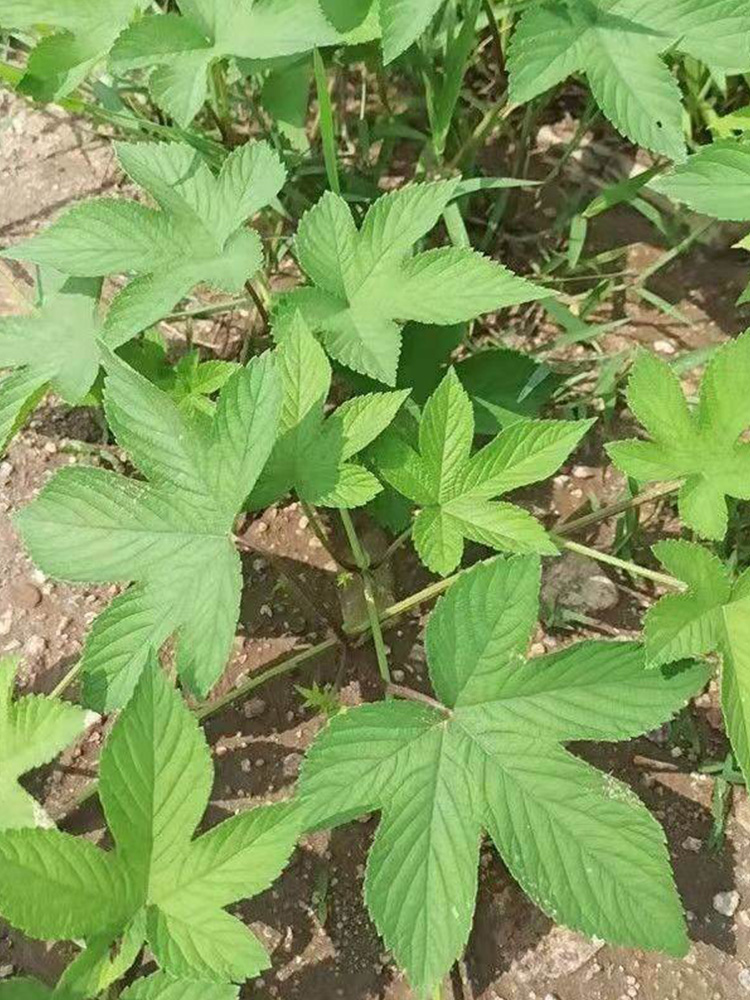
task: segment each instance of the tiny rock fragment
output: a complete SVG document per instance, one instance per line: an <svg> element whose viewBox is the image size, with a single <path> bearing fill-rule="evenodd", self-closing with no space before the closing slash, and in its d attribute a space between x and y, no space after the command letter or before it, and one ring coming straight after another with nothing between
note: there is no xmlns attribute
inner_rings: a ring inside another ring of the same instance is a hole
<svg viewBox="0 0 750 1000"><path fill-rule="evenodd" d="M671 355L676 353L676 347L668 341L664 340L657 340L652 344L655 350L661 353Z"/></svg>
<svg viewBox="0 0 750 1000"><path fill-rule="evenodd" d="M11 607L0 613L0 636L5 636L9 634L12 626L13 614Z"/></svg>
<svg viewBox="0 0 750 1000"><path fill-rule="evenodd" d="M688 836L682 843L682 849L696 853L697 853L701 850L702 842L699 838Z"/></svg>
<svg viewBox="0 0 750 1000"><path fill-rule="evenodd" d="M520 983L527 983L539 977L552 980L569 975L579 970L591 960L603 946L604 942L597 939L590 940L575 932L563 927L554 927L549 933L534 949L512 964L510 971Z"/></svg>
<svg viewBox="0 0 750 1000"><path fill-rule="evenodd" d="M740 898L739 893L734 890L717 893L713 899L713 908L719 913L727 917L732 917L738 909Z"/></svg>
<svg viewBox="0 0 750 1000"><path fill-rule="evenodd" d="M299 753L291 753L284 760L282 768L285 777L296 778L303 760L303 755Z"/></svg>
<svg viewBox="0 0 750 1000"><path fill-rule="evenodd" d="M744 968L740 972L738 976L738 980L742 988L750 994L750 969Z"/></svg>
<svg viewBox="0 0 750 1000"><path fill-rule="evenodd" d="M23 647L24 655L32 659L42 656L46 647L46 642L44 638L37 635L33 635L26 641Z"/></svg>
<svg viewBox="0 0 750 1000"><path fill-rule="evenodd" d="M249 700L243 705L243 712L246 718L251 719L257 718L264 714L266 710L266 703L260 698L255 697Z"/></svg>
<svg viewBox="0 0 750 1000"><path fill-rule="evenodd" d="M24 581L14 585L11 589L11 594L14 605L20 608L29 610L38 606L42 599L42 593L34 584Z"/></svg>

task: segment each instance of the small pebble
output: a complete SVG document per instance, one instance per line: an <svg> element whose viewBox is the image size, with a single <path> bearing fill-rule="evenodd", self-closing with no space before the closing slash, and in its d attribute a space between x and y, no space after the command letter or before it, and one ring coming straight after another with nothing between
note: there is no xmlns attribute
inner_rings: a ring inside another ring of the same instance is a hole
<svg viewBox="0 0 750 1000"><path fill-rule="evenodd" d="M264 714L266 710L266 703L261 699L256 697L249 700L243 705L243 712L246 718L251 719L257 718Z"/></svg>
<svg viewBox="0 0 750 1000"><path fill-rule="evenodd" d="M12 609L8 608L0 614L0 636L5 636L9 634L12 626L13 614Z"/></svg>
<svg viewBox="0 0 750 1000"><path fill-rule="evenodd" d="M681 846L685 850L695 853L700 852L702 845L702 841L698 838L690 836L683 841Z"/></svg>
<svg viewBox="0 0 750 1000"><path fill-rule="evenodd" d="M30 637L26 641L23 648L24 655L32 659L38 658L44 653L46 646L46 642L43 637L34 635Z"/></svg>
<svg viewBox="0 0 750 1000"><path fill-rule="evenodd" d="M285 777L293 778L297 777L303 758L302 754L296 753L292 753L284 759L282 770Z"/></svg>
<svg viewBox="0 0 750 1000"><path fill-rule="evenodd" d="M664 354L672 355L676 353L676 348L669 342L665 340L658 340L653 343L654 350Z"/></svg>
<svg viewBox="0 0 750 1000"><path fill-rule="evenodd" d="M721 892L716 894L713 899L713 908L719 913L727 917L732 917L738 909L740 898L739 893L735 890Z"/></svg>
<svg viewBox="0 0 750 1000"><path fill-rule="evenodd" d="M18 607L29 610L38 606L42 599L42 593L37 587L30 583L23 581L10 588L14 604Z"/></svg>
<svg viewBox="0 0 750 1000"><path fill-rule="evenodd" d="M744 968L740 971L738 977L739 983L745 991L750 992L750 969Z"/></svg>
<svg viewBox="0 0 750 1000"><path fill-rule="evenodd" d="M401 683L404 681L405 677L404 671L399 669L395 669L392 673L393 680L397 683Z"/></svg>

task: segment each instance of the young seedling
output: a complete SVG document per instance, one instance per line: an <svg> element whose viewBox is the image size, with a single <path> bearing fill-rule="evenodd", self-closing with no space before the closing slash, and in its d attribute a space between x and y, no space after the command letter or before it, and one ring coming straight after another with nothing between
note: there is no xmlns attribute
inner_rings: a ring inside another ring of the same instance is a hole
<svg viewBox="0 0 750 1000"><path fill-rule="evenodd" d="M666 362L643 349L637 357L627 389L628 405L651 437L650 441L630 440L611 443L605 446L614 463L630 477L643 482L678 480L682 482L678 503L681 519L704 538L722 540L727 531L727 509L725 495L750 500L750 444L740 438L750 424L750 396L746 390L750 380L750 330L716 351L709 361L701 385L699 402L694 410L690 410L677 376Z"/></svg>
<svg viewBox="0 0 750 1000"><path fill-rule="evenodd" d="M448 576L460 563L466 538L500 550L554 555L559 550L538 521L521 507L492 499L520 486L546 479L560 466L591 426L593 421L522 420L512 424L476 453L471 455L475 424L471 400L451 368L424 407L416 436L401 434L398 427L386 433L371 451L378 473L396 490L420 508L413 525L413 540L419 556L430 570Z"/></svg>
<svg viewBox="0 0 750 1000"><path fill-rule="evenodd" d="M402 341L401 325L408 320L431 324L452 324L475 318L479 314L543 297L544 291L467 247L447 247L412 255L412 247L433 228L456 193L458 179L409 186L376 199L358 230L350 208L343 197L329 192L301 219L296 240L298 262L314 284L283 294L277 305L277 320L281 334L298 310L332 357L353 370L394 386Z"/></svg>
<svg viewBox="0 0 750 1000"><path fill-rule="evenodd" d="M408 395L409 390L358 395L344 403L326 418L324 412L331 385L331 367L323 349L313 336L299 313L294 317L275 352L282 385L282 404L278 439L249 501L250 508L259 509L277 501L293 490L302 501L319 506L351 508L365 504L381 491L381 484L372 473L352 459L366 448L391 422Z"/></svg>

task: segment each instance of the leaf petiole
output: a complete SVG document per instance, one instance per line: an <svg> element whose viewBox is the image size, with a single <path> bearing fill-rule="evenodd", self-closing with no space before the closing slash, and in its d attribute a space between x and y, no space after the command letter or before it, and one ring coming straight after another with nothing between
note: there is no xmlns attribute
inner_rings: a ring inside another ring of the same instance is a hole
<svg viewBox="0 0 750 1000"><path fill-rule="evenodd" d="M386 684L390 684L391 679L386 650L375 595L375 590L370 569L370 559L361 544L349 511L341 508L340 514L354 558L357 564L363 583L365 602L377 658L378 666L382 678Z"/></svg>
<svg viewBox="0 0 750 1000"><path fill-rule="evenodd" d="M682 591L687 589L686 584L676 578L619 558L578 543L552 535L553 540L563 548L581 555L586 556L599 562L621 569L675 590Z"/></svg>

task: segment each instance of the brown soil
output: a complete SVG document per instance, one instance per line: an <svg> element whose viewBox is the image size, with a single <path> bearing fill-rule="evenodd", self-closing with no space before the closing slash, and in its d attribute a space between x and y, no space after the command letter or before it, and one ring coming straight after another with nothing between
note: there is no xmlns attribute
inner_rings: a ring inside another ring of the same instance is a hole
<svg viewBox="0 0 750 1000"><path fill-rule="evenodd" d="M735 796L724 849L710 851L712 779L696 772L696 759L658 734L613 748L583 747L577 752L629 783L664 824L694 943L685 961L600 945L552 924L520 892L489 845L482 849L480 888L475 925L456 995L467 1000L739 1000L750 995L750 805L744 793ZM313 1000L406 1000L411 995L386 953L364 909L361 888L367 851L377 820L370 818L331 833L306 837L274 889L237 909L273 952L273 971L242 989L244 997ZM28 690L50 691L76 659L90 623L112 596L112 589L71 587L45 578L28 562L10 517L66 462L98 462L99 426L89 411L70 412L51 400L37 414L0 466L0 654L17 651L23 656L22 685ZM294 648L325 636L325 620L353 602L296 504L268 511L247 528L246 585L240 626L231 664L217 694L228 690ZM0 239L10 241L28 233L71 200L119 184L108 144L63 114L33 109L0 94L0 115L9 119L0 150ZM321 716L304 708L293 681L286 676L268 684L207 723L206 732L214 751L216 779L207 822L291 792L303 752L322 724ZM725 243L698 247L659 277L652 288L687 314L692 324L684 327L652 309L620 304L630 322L602 342L607 351L649 342L665 354L716 342L742 328L733 304L746 272ZM546 578L545 598L572 603L602 624L592 631L623 634L636 631L643 611L655 594L589 564L565 557ZM596 435L552 482L522 498L533 509L568 518L594 494L600 503L617 495L623 482L608 468ZM94 725L80 744L30 783L58 816L92 779L103 733ZM342 680L341 698L351 703L377 696L380 689L374 658L365 646L343 663L338 653L319 658L293 679L305 685ZM27 972L52 983L73 949L37 944L0 929L0 977ZM630 264L641 268L660 252L659 240L644 221L624 211L604 216L593 237L601 247L632 241ZM388 633L392 664L415 687L427 685L419 614ZM700 697L692 713L709 755L722 756L727 746L717 725L715 692ZM66 829L103 838L103 819L94 804L68 818ZM642 543L676 528L668 503L648 511ZM423 578L407 554L396 566L393 587L399 597L417 588ZM552 648L585 632L558 625L540 628L532 651ZM741 900L732 918L714 909L714 894L735 889ZM219 322L203 324L202 336L225 343L230 333ZM550 344L550 330L541 323L524 343ZM607 526L580 540L606 546L612 539ZM0 282L0 310L13 308L7 287ZM313 597L313 608L294 600L297 589ZM90 453L70 443L90 442ZM584 356L583 346L567 356Z"/></svg>

